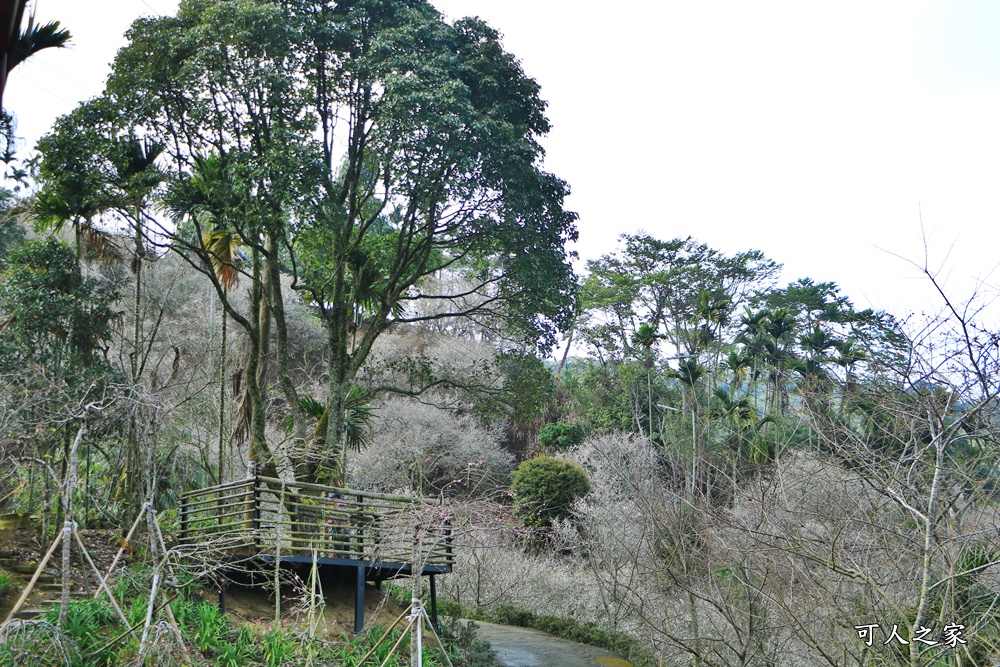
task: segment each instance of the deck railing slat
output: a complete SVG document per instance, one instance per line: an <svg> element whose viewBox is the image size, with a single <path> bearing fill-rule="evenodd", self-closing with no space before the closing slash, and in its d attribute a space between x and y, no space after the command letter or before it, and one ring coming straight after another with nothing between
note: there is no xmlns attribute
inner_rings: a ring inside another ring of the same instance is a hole
<svg viewBox="0 0 1000 667"><path fill-rule="evenodd" d="M441 500L377 493L262 477L258 477L181 494L181 541L186 544L217 542L224 549L250 548L252 553L274 556L278 554L297 555L316 549L322 557L347 558L363 561L401 564L411 562L414 533L414 510L440 508ZM451 568L454 564L450 522L446 518L441 525L423 529L420 538L421 561L427 566Z"/></svg>

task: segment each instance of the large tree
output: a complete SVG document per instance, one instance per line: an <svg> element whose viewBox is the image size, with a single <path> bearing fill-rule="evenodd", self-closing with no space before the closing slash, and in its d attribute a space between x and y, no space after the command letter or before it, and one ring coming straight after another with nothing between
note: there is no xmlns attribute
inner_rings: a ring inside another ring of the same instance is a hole
<svg viewBox="0 0 1000 667"><path fill-rule="evenodd" d="M538 86L502 47L498 33L476 18L449 24L427 2L370 0L336 3L298 0L280 3L248 0L215 2L183 1L176 17L139 20L129 32L130 44L118 54L108 94L137 132L162 140L179 173L171 204L184 221L175 246L213 281L230 316L246 331L252 347L247 372L251 448L262 461L268 457L263 427L269 363L286 398L302 448L296 465L302 477L341 481L352 385L379 336L394 326L458 317L471 318L489 335L532 347L548 348L571 313L572 273L564 243L575 238L574 215L563 208L567 185L541 168L540 138L549 128ZM329 392L321 425L311 440L305 434L307 413L287 370L287 339L280 283L283 270L317 310L328 330ZM254 312L239 312L218 273L220 266L244 272ZM246 261L228 263L217 251L219 236L238 239ZM273 330L276 350L268 355ZM441 284L461 287L436 291Z"/></svg>

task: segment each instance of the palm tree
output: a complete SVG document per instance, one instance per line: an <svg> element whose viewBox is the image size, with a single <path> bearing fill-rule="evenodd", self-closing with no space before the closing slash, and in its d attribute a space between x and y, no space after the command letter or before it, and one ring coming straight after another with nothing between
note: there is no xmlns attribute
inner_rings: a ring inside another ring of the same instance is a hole
<svg viewBox="0 0 1000 667"><path fill-rule="evenodd" d="M753 367L754 360L748 353L748 349L745 345L741 350L731 349L728 354L726 359L722 361L720 365L729 371L732 376L732 383L731 383L733 394L738 393L747 377Z"/></svg>
<svg viewBox="0 0 1000 667"><path fill-rule="evenodd" d="M669 375L677 379L682 385L684 397L691 415L692 459L692 469L689 489L692 499L698 482L700 460L700 451L697 438L697 415L698 407L696 389L696 384L706 371L705 367L699 363L695 357L690 357L680 360L678 371L671 371Z"/></svg>
<svg viewBox="0 0 1000 667"><path fill-rule="evenodd" d="M769 314L764 327L767 337L764 341L765 357L771 366L770 373L770 379L772 383L771 404L771 411L779 411L785 408L786 400L784 382L785 372L791 365L795 357L794 352L789 348L797 323L794 313L786 308L777 308Z"/></svg>
<svg viewBox="0 0 1000 667"><path fill-rule="evenodd" d="M719 339L722 329L728 322L732 306L732 301L730 297L722 292L709 290L701 290L694 315L696 321L701 323L698 329L697 338L697 347L707 350L711 344ZM712 370L712 385L716 387L717 379L717 373L721 351L721 347L717 346L714 351Z"/></svg>
<svg viewBox="0 0 1000 667"><path fill-rule="evenodd" d="M750 368L748 385L752 390L755 407L758 403L758 380L760 376L760 365L765 353L766 326L771 314L769 310L763 309L754 312L747 308L741 318L740 323L741 329L736 339L736 343L744 345L742 354L750 360Z"/></svg>
<svg viewBox="0 0 1000 667"><path fill-rule="evenodd" d="M855 339L851 338L836 342L834 346L839 355L834 359L834 363L844 368L845 378L840 404L838 408L838 413L842 411L848 396L852 394L856 388L854 380L854 368L856 364L867 359L867 353L860 347Z"/></svg>
<svg viewBox="0 0 1000 667"><path fill-rule="evenodd" d="M70 31L60 28L60 23L56 21L41 25L35 25L33 15L29 19L28 27L24 31L18 32L25 3L21 1L8 2L10 14L4 14L5 28L0 36L3 46L0 51L4 63L0 67L0 102L10 73L15 67L42 50L50 48L62 48L67 45L71 37ZM4 161L9 164L14 161L14 137L15 119L6 109L0 109L0 137L5 145L3 152ZM26 171L14 168L14 177L19 180L26 176Z"/></svg>
<svg viewBox="0 0 1000 667"><path fill-rule="evenodd" d="M78 267L82 268L83 257L87 252L105 259L118 259L119 250L109 235L93 225L93 221L110 205L107 194L95 180L75 178L67 176L56 182L46 182L27 206L27 212L38 232L59 234L68 226L72 227Z"/></svg>
<svg viewBox="0 0 1000 667"><path fill-rule="evenodd" d="M162 144L145 139L141 141L132 136L117 144L113 162L116 173L116 207L131 224L133 229L133 257L131 266L135 279L134 305L135 315L131 371L133 383L137 382L144 366L140 348L142 343L141 314L142 282L142 268L146 253L145 217L149 197L166 179L166 174L154 164L166 147Z"/></svg>
<svg viewBox="0 0 1000 667"><path fill-rule="evenodd" d="M762 429L765 425L774 422L774 417L769 414L761 416L751 405L747 396L736 397L734 393L723 388L717 388L714 393L716 404L713 413L731 433L726 442L739 458L745 458L756 464L761 464L773 459L774 453L772 445L762 438Z"/></svg>
<svg viewBox="0 0 1000 667"><path fill-rule="evenodd" d="M659 337L656 333L655 328L647 323L643 323L635 333L633 337L633 343L644 349L644 365L646 370L647 380L647 412L649 435L651 441L653 438L653 403L651 387L651 378L653 363L652 349Z"/></svg>
<svg viewBox="0 0 1000 667"><path fill-rule="evenodd" d="M195 220L201 231L200 239L194 239L199 255L217 281L220 298L224 302L229 292L238 282L240 274L239 266L242 260L240 235L228 224L228 217L238 205L237 186L232 174L218 155L196 155L191 173L188 177L172 185L165 199L166 206L176 220ZM219 428L217 448L217 475L219 484L223 482L225 472L226 446L229 436L226 421L227 353L228 315L224 303L221 309L221 336L219 370ZM245 435L249 433L251 420L250 407L252 402L245 397L232 433Z"/></svg>

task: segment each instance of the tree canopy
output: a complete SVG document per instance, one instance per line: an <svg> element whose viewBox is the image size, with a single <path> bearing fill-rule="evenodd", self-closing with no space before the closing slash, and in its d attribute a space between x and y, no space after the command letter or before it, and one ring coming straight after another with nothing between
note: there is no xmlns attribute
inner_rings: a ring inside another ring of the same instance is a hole
<svg viewBox="0 0 1000 667"><path fill-rule="evenodd" d="M79 233L102 207L110 206L108 182L122 173L98 159L127 138L162 149L162 166L172 174L163 199L151 189L142 201L170 212L171 221L139 211L135 228L150 246L170 246L212 282L229 317L244 330L250 342L241 425L260 464L275 465L264 436L270 376L285 398L300 446L296 468L311 479L342 477L348 396L377 339L391 328L439 320L466 319L500 347L548 350L571 318L574 280L566 243L576 238L575 214L563 209L568 185L543 169L540 139L549 130L539 86L503 48L498 33L477 18L448 23L428 2L367 0L352 3L185 0L174 17L142 18L128 31L129 44L117 54L105 94L60 123L42 143L41 175L53 225L72 220ZM320 315L326 327L329 362L326 432L307 436L308 402L288 376L283 279ZM249 311L236 306L231 291L239 276L250 297ZM73 145L73 131L88 113L88 141Z"/></svg>

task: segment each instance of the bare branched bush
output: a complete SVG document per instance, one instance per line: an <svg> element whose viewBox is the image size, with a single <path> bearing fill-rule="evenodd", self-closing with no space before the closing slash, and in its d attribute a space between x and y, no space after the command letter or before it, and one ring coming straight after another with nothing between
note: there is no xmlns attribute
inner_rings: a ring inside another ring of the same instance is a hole
<svg viewBox="0 0 1000 667"><path fill-rule="evenodd" d="M388 398L377 410L372 440L368 448L352 458L349 465L349 476L352 486L365 489L389 491L400 489L411 489L424 494L435 494L446 490L468 494L493 495L508 483L513 457L501 448L502 433L497 429L482 426L475 418L403 398Z"/></svg>

